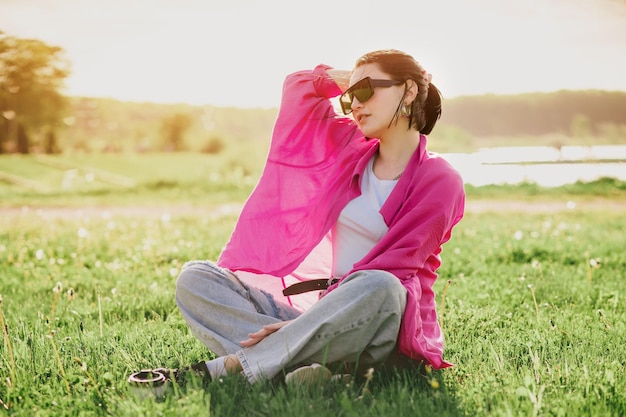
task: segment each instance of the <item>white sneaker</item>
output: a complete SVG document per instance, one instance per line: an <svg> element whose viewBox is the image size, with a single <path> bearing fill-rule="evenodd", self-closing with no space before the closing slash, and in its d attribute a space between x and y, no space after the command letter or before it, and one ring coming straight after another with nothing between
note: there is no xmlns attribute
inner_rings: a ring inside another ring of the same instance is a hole
<svg viewBox="0 0 626 417"><path fill-rule="evenodd" d="M319 364L315 363L311 365L300 367L289 373L285 377L285 383L289 385L307 385L305 386L321 385L330 380L333 376L332 372L327 368Z"/></svg>

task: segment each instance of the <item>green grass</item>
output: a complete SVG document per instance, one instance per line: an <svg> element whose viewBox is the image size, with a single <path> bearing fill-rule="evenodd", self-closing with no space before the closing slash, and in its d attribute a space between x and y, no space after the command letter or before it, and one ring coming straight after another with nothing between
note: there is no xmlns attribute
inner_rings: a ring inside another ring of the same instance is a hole
<svg viewBox="0 0 626 417"><path fill-rule="evenodd" d="M118 154L82 154L51 156L39 155L31 156L9 155L0 156L0 207L41 206L45 207L90 206L145 206L182 205L204 207L243 201L249 195L261 174L267 149L265 144L247 142L232 145L221 154L215 155L192 153ZM543 187L533 183L505 186L466 186L467 197L473 200L521 200L534 203L545 201L566 201L570 199L609 199L626 203L626 182L610 178L604 178L591 182L579 182L561 187Z"/></svg>
<svg viewBox="0 0 626 417"><path fill-rule="evenodd" d="M71 206L61 211L42 209L54 199L32 190L4 206L31 205L32 210L4 210L0 216L0 313L7 332L0 342L0 415L23 416L141 415L284 416L485 416L621 416L626 414L626 275L626 220L622 211L602 209L537 212L498 212L497 200L512 195L533 200L537 195L503 187L476 197L494 200L494 209L488 212L468 212L442 253L443 263L436 289L446 342L445 358L457 366L443 371L386 374L376 371L366 390L360 380L348 386L336 384L312 392L268 382L252 386L236 377L204 386L197 379L182 388L177 386L161 401L143 400L131 394L126 379L131 372L144 368L184 366L213 356L191 335L176 307L174 297L175 278L184 261L201 258L216 259L236 220L235 214L217 215L212 209L225 202L242 202L246 187L230 187L227 181L216 195L199 182L174 179L167 192L139 185L124 193L121 186L109 186L106 198L90 200L94 194L58 191L56 202ZM574 194L567 188L551 190L544 198L566 201L571 195L597 199L581 184ZM143 206L140 212L115 211L108 207L84 209L94 201L109 206L130 205ZM603 198L624 201L618 183ZM198 204L196 213L180 209L182 203Z"/></svg>
<svg viewBox="0 0 626 417"><path fill-rule="evenodd" d="M214 218L176 216L46 217L32 213L4 217L0 223L0 261L2 308L14 360L12 365L5 339L0 352L0 395L9 415L59 415L206 414L209 405L213 415L439 415L462 416L487 415L622 415L626 409L626 383L623 377L626 360L626 318L624 276L626 265L626 221L620 213L588 213L564 212L547 214L468 214L443 252L444 261L437 287L446 338L446 358L457 366L431 375L423 373L383 376L376 373L363 398L362 385L333 386L319 392L292 390L267 383L252 387L234 378L205 388L194 385L179 389L161 402L143 401L131 395L125 380L131 371L159 366L178 367L212 355L188 331L174 304L174 281L181 264L197 257L215 258L233 226L234 217ZM443 289L449 279L451 284L442 303ZM62 290L54 292L59 281ZM440 387L431 386L432 378Z"/></svg>
<svg viewBox="0 0 626 417"><path fill-rule="evenodd" d="M251 191L261 172L264 155L263 146L236 148L219 155L184 153L160 154L97 154L54 156L0 156L0 207L38 206L135 205L140 201L142 205L171 203L202 205L242 201Z"/></svg>
<svg viewBox="0 0 626 417"><path fill-rule="evenodd" d="M506 186L492 185L478 186L466 185L466 193L474 199L490 198L503 199L526 199L530 201L536 197L541 197L547 200L561 200L574 197L587 199L600 198L607 198L619 201L623 201L626 196L626 182L618 180L614 178L601 178L590 182L583 182L579 181L572 184L568 184L558 187L543 187L537 184L528 182Z"/></svg>

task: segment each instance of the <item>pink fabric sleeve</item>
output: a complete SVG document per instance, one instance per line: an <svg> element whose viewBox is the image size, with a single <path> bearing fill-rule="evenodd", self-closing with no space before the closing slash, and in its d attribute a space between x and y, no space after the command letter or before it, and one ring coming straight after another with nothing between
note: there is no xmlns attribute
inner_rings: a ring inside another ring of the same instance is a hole
<svg viewBox="0 0 626 417"><path fill-rule="evenodd" d="M329 216L316 214L316 208L323 202L322 197L334 191L329 184L333 177L333 171L340 168L335 166L339 148L345 147L358 131L351 119L338 116L330 99L342 92L334 81L327 73L328 66L320 65L313 70L301 71L289 75L285 80L280 111L273 131L271 144L266 165L258 184L244 206L230 239L218 260L218 265L235 270L242 270L282 277L292 272L322 239L327 229L324 223Z"/></svg>

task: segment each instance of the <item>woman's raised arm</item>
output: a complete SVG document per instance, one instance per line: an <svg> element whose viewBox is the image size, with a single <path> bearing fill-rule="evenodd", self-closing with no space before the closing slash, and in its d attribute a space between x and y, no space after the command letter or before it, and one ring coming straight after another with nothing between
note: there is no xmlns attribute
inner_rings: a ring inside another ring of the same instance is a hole
<svg viewBox="0 0 626 417"><path fill-rule="evenodd" d="M328 69L327 72L330 77L335 81L342 91L346 91L349 86L349 84L351 73L351 71L346 70L332 69Z"/></svg>

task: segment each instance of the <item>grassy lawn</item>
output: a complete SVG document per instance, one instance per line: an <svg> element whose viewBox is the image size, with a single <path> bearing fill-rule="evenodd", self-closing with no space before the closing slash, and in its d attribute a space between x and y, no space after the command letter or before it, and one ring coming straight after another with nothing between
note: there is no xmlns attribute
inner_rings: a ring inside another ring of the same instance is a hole
<svg viewBox="0 0 626 417"><path fill-rule="evenodd" d="M251 386L236 377L205 385L194 379L184 386L174 385L160 402L135 396L125 380L130 373L143 368L178 367L210 358L212 354L190 334L174 303L174 281L183 263L191 259L215 259L234 225L237 213L213 210L227 203L240 203L251 189L258 171L240 172L238 177L202 182L196 176L178 177L163 163L153 176L98 166L101 170L134 180L134 184L103 183L99 190L61 189L51 180L47 192L4 181L0 218L0 312L4 329L0 343L0 415L31 416L130 415L297 416L622 416L626 414L626 254L626 219L621 210L605 209L599 204L589 211L574 207L544 211L500 211L497 202L517 199L550 201L595 200L625 202L622 184L528 191L521 187L468 190L468 200L494 201L493 210L469 211L442 252L443 264L436 287L440 314L446 339L445 358L457 366L438 372L417 371L390 375L375 371L370 381L358 380L346 386L338 382L317 390L295 389L271 382ZM206 156L197 160L208 164L203 176L231 172L209 163ZM169 185L156 186L161 171L170 173ZM45 184L47 175L28 172L30 180ZM142 206L140 211L112 209L121 206ZM57 212L39 207L70 207ZM5 172L9 171L7 160L1 160ZM183 204L195 210L181 210Z"/></svg>

